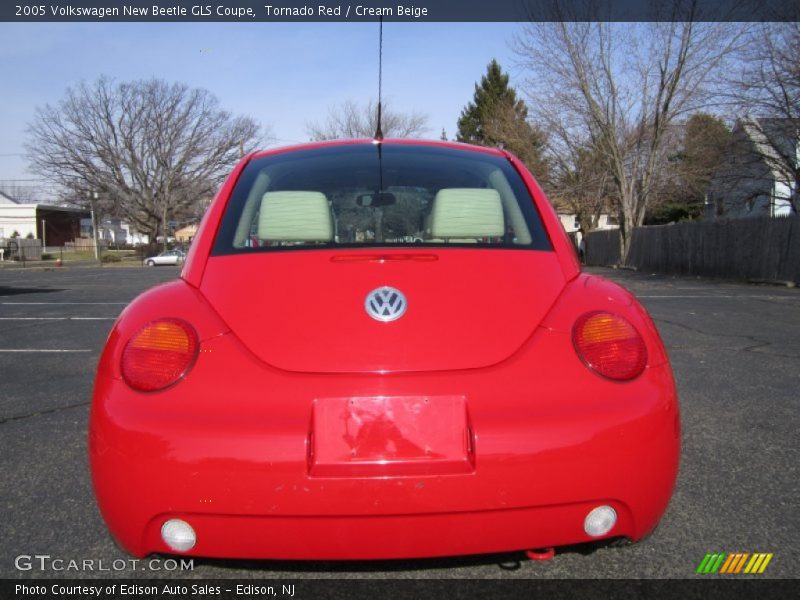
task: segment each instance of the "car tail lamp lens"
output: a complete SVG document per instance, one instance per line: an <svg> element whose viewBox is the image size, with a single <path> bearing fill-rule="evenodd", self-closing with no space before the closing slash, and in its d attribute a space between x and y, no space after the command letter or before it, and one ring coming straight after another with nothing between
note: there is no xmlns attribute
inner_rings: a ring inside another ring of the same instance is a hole
<svg viewBox="0 0 800 600"><path fill-rule="evenodd" d="M123 352L121 364L122 376L129 386L140 391L159 391L177 382L191 369L198 354L199 344L195 330L186 322L176 319L165 319L152 322L146 325L129 340Z"/></svg>
<svg viewBox="0 0 800 600"><path fill-rule="evenodd" d="M605 377L615 380L630 380L636 378L643 371L647 361L647 353L644 341L634 326L621 316L605 312L593 312L582 315L576 322L573 329L573 342L578 355L590 369Z"/></svg>

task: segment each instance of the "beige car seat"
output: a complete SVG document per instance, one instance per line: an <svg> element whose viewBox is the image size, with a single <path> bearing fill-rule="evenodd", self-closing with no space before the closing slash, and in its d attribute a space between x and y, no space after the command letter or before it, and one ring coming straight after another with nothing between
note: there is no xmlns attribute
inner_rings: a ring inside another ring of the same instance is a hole
<svg viewBox="0 0 800 600"><path fill-rule="evenodd" d="M272 242L327 242L333 240L333 221L331 211L326 196L320 192L308 191L278 191L265 193L262 198L257 229L259 239Z"/></svg>
<svg viewBox="0 0 800 600"><path fill-rule="evenodd" d="M475 243L484 238L501 237L505 234L505 224L500 194L493 188L446 188L440 190L434 198L431 212L425 224L426 230L432 241L442 241L456 243Z"/></svg>

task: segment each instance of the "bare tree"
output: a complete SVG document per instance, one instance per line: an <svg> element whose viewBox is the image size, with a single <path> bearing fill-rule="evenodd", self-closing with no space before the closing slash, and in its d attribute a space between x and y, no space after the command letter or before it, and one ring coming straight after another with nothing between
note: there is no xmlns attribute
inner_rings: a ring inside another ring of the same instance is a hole
<svg viewBox="0 0 800 600"><path fill-rule="evenodd" d="M588 232L598 227L601 215L615 205L614 191L610 177L598 149L582 147L570 148L570 154L556 156L560 161L554 170L557 174L548 187L548 195L557 209L564 209L575 215L579 229Z"/></svg>
<svg viewBox="0 0 800 600"><path fill-rule="evenodd" d="M217 100L209 91L156 79L116 83L108 78L102 77L91 85L84 83L67 90L64 98L56 105L37 108L34 120L28 130L27 156L34 170L63 186L69 197L100 203L92 207L116 212L131 222L139 231L155 237L160 231L166 240L169 219L211 195L242 152L253 147L259 137L259 126L249 117L235 117L220 108Z"/></svg>
<svg viewBox="0 0 800 600"><path fill-rule="evenodd" d="M732 76L729 80L733 88L733 97L742 112L755 116L796 120L800 119L800 22L785 23L763 23L754 25L749 32L747 43L742 45L739 57L744 68L731 72Z"/></svg>
<svg viewBox="0 0 800 600"><path fill-rule="evenodd" d="M372 138L375 134L377 129L377 104L371 101L365 106L359 106L356 102L349 100L342 104L329 107L327 119L321 123L312 122L307 124L307 132L311 139L315 141L338 139ZM404 113L394 112L384 100L381 106L381 121L382 131L385 137L417 137L424 134L428 131L427 122L427 116L418 112Z"/></svg>
<svg viewBox="0 0 800 600"><path fill-rule="evenodd" d="M19 184L14 180L0 180L0 191L18 203L25 204L34 203L41 200L41 197L36 197L39 190L38 186L32 185L25 185Z"/></svg>
<svg viewBox="0 0 800 600"><path fill-rule="evenodd" d="M800 144L800 22L758 23L751 28L738 56L742 67L729 73L727 93L734 108L746 117L739 124L747 134L745 144L750 147L739 150L739 162L744 163L749 156L751 164L744 168L740 165L727 171L728 187L732 189L740 185L752 185L744 179L754 176L763 180L773 178L787 187L786 199L795 213L800 212L800 163L798 151ZM757 190L762 186L755 183L751 186ZM800 11L796 16L800 21Z"/></svg>
<svg viewBox="0 0 800 600"><path fill-rule="evenodd" d="M621 228L621 255L623 263L629 251L633 228L642 225L649 202L661 183L666 154L664 140L671 124L678 118L696 109L706 97L705 84L710 74L719 69L737 41L736 28L730 24L693 22L689 13L686 21L645 23L570 22L566 14L560 22L527 24L515 41L515 50L528 72L527 87L531 116L549 135L551 152L555 157L554 164L575 165L578 147L597 149L612 185Z"/></svg>

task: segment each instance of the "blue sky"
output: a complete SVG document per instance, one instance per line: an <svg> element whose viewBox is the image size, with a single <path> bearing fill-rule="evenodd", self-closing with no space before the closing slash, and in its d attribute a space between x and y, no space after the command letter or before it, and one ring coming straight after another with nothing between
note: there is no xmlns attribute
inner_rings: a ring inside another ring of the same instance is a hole
<svg viewBox="0 0 800 600"><path fill-rule="evenodd" d="M330 105L352 99L363 103L377 95L377 24L345 23L76 23L1 23L0 28L0 158L0 180L33 178L22 156L26 125L32 120L35 106L58 102L67 87L83 80L92 81L102 74L124 80L157 77L208 89L218 97L223 107L237 114L247 114L268 127L281 145L307 139L306 123L324 118ZM520 23L384 23L384 95L398 111L417 110L429 115L429 137L439 137L442 127L453 138L460 110L472 97L474 87L491 59L496 57L511 75L512 86L521 84L509 44Z"/></svg>

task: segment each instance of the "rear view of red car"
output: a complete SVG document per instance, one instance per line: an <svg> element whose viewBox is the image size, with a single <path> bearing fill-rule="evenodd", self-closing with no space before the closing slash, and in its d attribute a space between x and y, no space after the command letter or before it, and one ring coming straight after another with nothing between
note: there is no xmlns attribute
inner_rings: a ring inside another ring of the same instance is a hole
<svg viewBox="0 0 800 600"><path fill-rule="evenodd" d="M237 165L208 212L178 280L147 291L127 307L113 329L98 368L90 422L90 457L97 502L114 538L135 556L158 552L217 557L293 559L362 559L440 556L544 548L617 537L639 540L653 530L666 508L675 483L679 454L679 413L672 374L663 345L648 314L629 293L611 282L581 273L572 248L544 194L521 163L503 151L447 143L363 140L310 145L253 154Z"/></svg>

